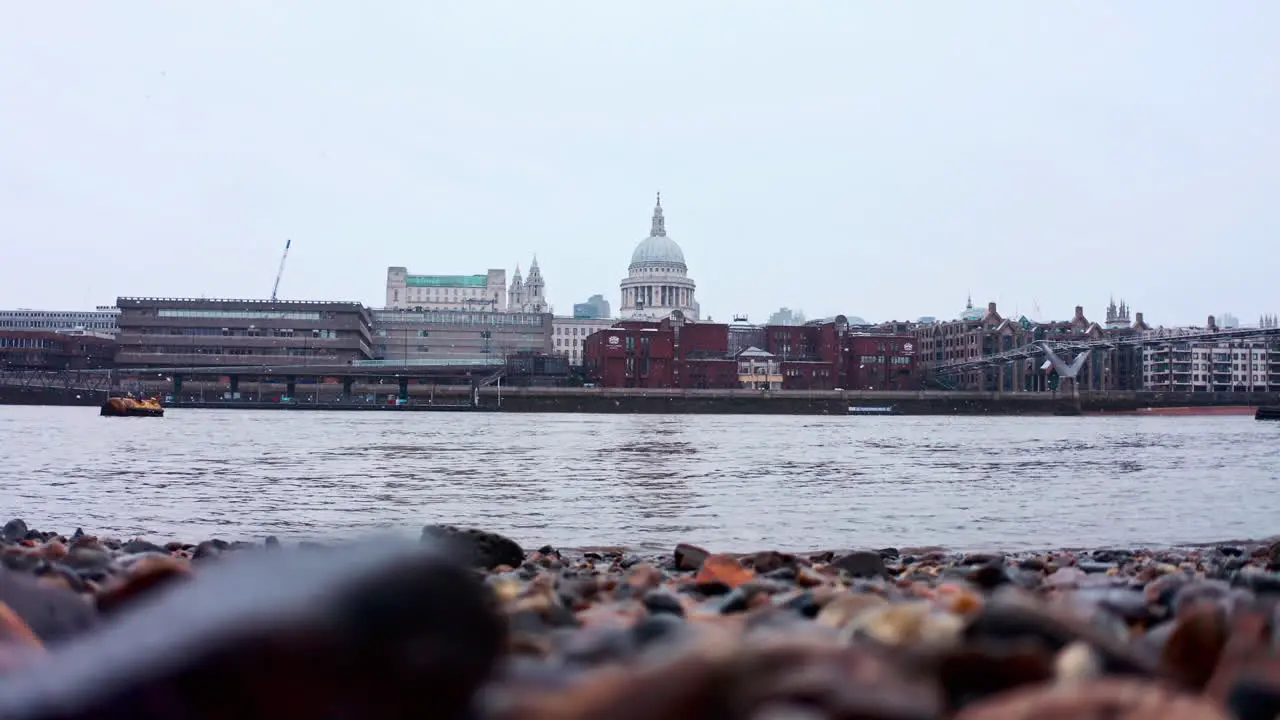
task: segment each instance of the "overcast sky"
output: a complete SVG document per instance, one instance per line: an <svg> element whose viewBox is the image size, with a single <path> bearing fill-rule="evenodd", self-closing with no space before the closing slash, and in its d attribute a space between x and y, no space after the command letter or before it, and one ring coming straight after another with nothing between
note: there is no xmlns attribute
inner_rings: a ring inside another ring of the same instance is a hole
<svg viewBox="0 0 1280 720"><path fill-rule="evenodd" d="M294 240L280 292L286 298L383 301L386 266L405 265L414 273L472 273L539 260L557 312L600 292L615 306L631 251L647 235L655 192L662 191L669 235L682 245L704 312L721 321L741 312L758 321L783 304L816 316L845 313L873 320L954 317L972 299L1043 319L1067 319L1077 304L1100 317L1112 292L1160 325L1203 323L1206 314L1233 311L1244 323L1278 310L1280 199L1280 2L1119 2L646 1L642 2L227 0L206 3L116 0L88 3L7 2L0 9L0 308L77 309L112 303L117 295L267 297L286 237Z"/></svg>

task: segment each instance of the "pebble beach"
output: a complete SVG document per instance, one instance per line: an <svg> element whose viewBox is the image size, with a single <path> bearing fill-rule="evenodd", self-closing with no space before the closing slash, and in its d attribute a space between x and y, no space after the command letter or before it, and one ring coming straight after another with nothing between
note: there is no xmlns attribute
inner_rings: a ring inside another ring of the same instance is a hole
<svg viewBox="0 0 1280 720"><path fill-rule="evenodd" d="M1280 711L1279 542L1234 542L1196 547L961 553L938 548L889 547L839 551L726 553L687 542L658 555L608 547L573 550L531 546L483 529L431 524L416 543L370 540L328 545L212 540L196 544L41 531L15 518L0 533L0 718L361 717L496 720L574 718L815 720L829 718L1037 718L1275 718Z"/></svg>

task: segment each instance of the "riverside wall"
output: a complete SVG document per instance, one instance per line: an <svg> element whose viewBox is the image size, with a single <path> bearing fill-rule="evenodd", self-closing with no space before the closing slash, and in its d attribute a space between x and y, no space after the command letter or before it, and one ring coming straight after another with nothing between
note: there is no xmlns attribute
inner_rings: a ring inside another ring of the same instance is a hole
<svg viewBox="0 0 1280 720"><path fill-rule="evenodd" d="M791 391L615 389L611 388L537 388L487 387L481 389L481 409L508 412L746 414L850 415L850 408L891 408L894 413L908 415L1042 415L1086 413L1127 413L1152 408L1247 406L1280 406L1280 393L1168 393L1134 392L1081 393L1078 404L1072 397L1047 393ZM0 404L43 405L98 405L106 399L105 392L74 389L0 387ZM352 401L340 402L336 394L323 394L315 402L299 401L285 406L275 401L270 387L264 387L263 396L249 396L241 401L168 403L207 408L281 409L352 409ZM425 409L429 402L439 406L468 403L469 388L438 386L428 389L412 387L409 404L398 409ZM385 390L372 402L357 403L367 410L396 409Z"/></svg>
<svg viewBox="0 0 1280 720"><path fill-rule="evenodd" d="M502 388L500 402L495 387L482 390L482 405L512 412L787 414L848 415L852 408L891 408L894 413L908 415L1043 415L1087 413L1126 413L1152 408L1280 405L1280 393L1173 393L1119 392L1082 394L1078 402L1073 397L1048 393L904 392L696 390L657 390L585 388Z"/></svg>

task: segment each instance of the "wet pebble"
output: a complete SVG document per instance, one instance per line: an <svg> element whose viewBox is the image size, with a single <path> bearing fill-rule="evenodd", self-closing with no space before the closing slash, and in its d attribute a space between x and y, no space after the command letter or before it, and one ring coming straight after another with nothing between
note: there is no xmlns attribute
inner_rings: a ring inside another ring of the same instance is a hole
<svg viewBox="0 0 1280 720"><path fill-rule="evenodd" d="M250 699L243 718L288 697L313 716L426 717L424 681L466 720L528 720L572 718L882 718L1229 717L1271 717L1280 701L1280 584L1272 544L1153 550L1115 548L1027 553L969 552L916 548L794 554L775 550L730 555L687 543L659 556L605 546L577 552L547 545L527 553L501 533L447 526L424 527L422 548L441 564L385 566L374 576L347 565L341 573L326 564L345 555L341 543L288 550L273 542L156 543L77 533L68 539L24 527L20 539L0 541L1 591L0 720L15 685L3 683L39 661L28 652L76 652L92 658L104 636L118 648L145 636L142 655L167 647L164 663L143 657L118 660L138 669L124 685L192 704L201 692L233 676ZM255 558L277 568L253 576L258 585L203 583ZM235 670L263 664L267 647L285 653L264 664L277 670L270 681ZM223 667L177 648L200 646L238 661ZM114 701L97 713L149 718L138 706ZM191 628L207 622L218 630L194 642ZM302 592L323 575L329 595ZM300 694L282 690L292 682L312 689ZM193 682L175 683L178 668ZM340 665L343 652L360 663Z"/></svg>

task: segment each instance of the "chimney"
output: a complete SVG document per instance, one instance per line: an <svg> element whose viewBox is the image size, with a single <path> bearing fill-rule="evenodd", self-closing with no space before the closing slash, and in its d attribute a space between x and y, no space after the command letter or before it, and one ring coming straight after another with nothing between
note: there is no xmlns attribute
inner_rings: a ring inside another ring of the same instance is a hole
<svg viewBox="0 0 1280 720"><path fill-rule="evenodd" d="M1144 325L1144 320L1142 312L1138 312L1134 314L1136 318L1135 325Z"/></svg>
<svg viewBox="0 0 1280 720"><path fill-rule="evenodd" d="M1217 328L1215 316L1209 315L1207 321L1207 328L1211 331L1216 331Z"/></svg>
<svg viewBox="0 0 1280 720"><path fill-rule="evenodd" d="M1075 319L1081 319L1084 317L1083 312L1083 306L1075 306Z"/></svg>
<svg viewBox="0 0 1280 720"><path fill-rule="evenodd" d="M988 314L997 314L997 306L996 302L989 302L987 309Z"/></svg>

